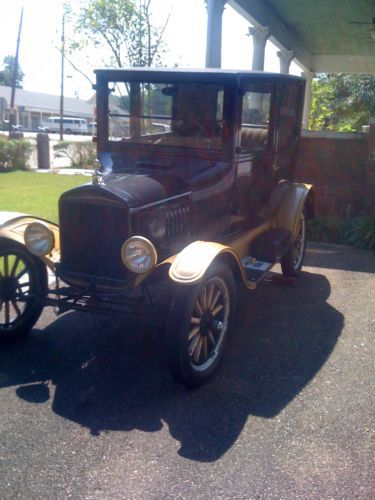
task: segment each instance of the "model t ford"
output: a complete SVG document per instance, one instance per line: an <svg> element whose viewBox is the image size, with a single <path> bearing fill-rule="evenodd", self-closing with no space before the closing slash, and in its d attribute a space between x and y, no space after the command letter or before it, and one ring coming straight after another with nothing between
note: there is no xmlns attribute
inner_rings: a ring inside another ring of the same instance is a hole
<svg viewBox="0 0 375 500"><path fill-rule="evenodd" d="M297 276L301 269L305 251L305 219L314 215L314 201L311 186L293 182L300 133L304 80L287 75L246 72L131 69L127 70L97 70L97 146L99 163L90 183L64 193L59 200L59 225L24 214L2 213L0 223L0 336L7 339L23 336L33 327L45 305L53 305L57 311L77 310L136 318L150 318L163 325L168 363L174 378L192 387L200 385L210 377L221 359L235 310L236 280L253 290L277 261L285 276Z"/></svg>

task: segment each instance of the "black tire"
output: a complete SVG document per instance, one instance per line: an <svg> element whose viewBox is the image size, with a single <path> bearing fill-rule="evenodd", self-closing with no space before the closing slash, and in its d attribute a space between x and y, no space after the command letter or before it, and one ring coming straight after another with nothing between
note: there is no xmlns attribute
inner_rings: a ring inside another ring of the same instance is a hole
<svg viewBox="0 0 375 500"><path fill-rule="evenodd" d="M300 274L303 264L306 248L306 219L304 214L302 211L298 224L299 224L296 238L286 253L281 259L281 265L282 271L284 276L291 277L296 277Z"/></svg>
<svg viewBox="0 0 375 500"><path fill-rule="evenodd" d="M72 133L71 129L66 129L65 132L65 134L69 135L73 134Z"/></svg>
<svg viewBox="0 0 375 500"><path fill-rule="evenodd" d="M168 317L166 331L166 340L167 360L173 379L191 388L199 387L207 381L215 371L222 357L235 310L236 298L235 284L231 270L222 262L215 262L208 270L200 283L193 286L176 286Z"/></svg>
<svg viewBox="0 0 375 500"><path fill-rule="evenodd" d="M38 319L43 309L43 301L47 292L47 275L46 266L37 258L31 255L23 245L0 237L0 341L9 341L18 339L25 336L32 328Z"/></svg>

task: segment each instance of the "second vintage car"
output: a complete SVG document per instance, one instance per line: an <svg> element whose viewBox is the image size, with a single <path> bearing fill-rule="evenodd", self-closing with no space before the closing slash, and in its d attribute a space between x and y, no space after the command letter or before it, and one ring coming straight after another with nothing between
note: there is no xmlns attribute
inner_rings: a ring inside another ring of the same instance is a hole
<svg viewBox="0 0 375 500"><path fill-rule="evenodd" d="M304 80L290 75L216 70L105 69L96 71L98 164L92 182L64 193L59 200L59 226L28 214L0 213L0 337L7 339L20 338L29 332L46 305L53 305L58 312L73 310L101 313L131 319L148 319L161 325L164 332L167 359L173 377L191 388L201 385L214 373L222 357L235 312L237 283L241 282L250 290L255 288L275 263L280 262L283 274L294 278L301 272L306 246L306 219L314 216L314 195L312 186L293 182L297 159L304 91Z"/></svg>

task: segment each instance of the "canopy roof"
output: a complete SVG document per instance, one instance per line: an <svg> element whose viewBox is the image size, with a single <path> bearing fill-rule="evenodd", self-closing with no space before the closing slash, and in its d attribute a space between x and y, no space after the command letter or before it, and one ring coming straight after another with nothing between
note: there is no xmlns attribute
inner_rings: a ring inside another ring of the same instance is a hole
<svg viewBox="0 0 375 500"><path fill-rule="evenodd" d="M228 3L255 26L268 26L270 30L270 40L278 46L289 50L293 50L295 59L308 71L321 72L352 72L375 73L375 21L375 0L229 0Z"/></svg>

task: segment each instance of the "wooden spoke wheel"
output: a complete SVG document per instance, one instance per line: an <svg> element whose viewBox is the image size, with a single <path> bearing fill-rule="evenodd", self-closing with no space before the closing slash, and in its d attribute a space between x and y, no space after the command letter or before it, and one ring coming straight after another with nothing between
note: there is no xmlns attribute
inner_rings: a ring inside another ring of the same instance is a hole
<svg viewBox="0 0 375 500"><path fill-rule="evenodd" d="M46 293L47 285L47 275L45 267L40 260L34 257L21 245L11 241L0 239L0 339L15 339L27 334L34 325L41 313L43 308L42 301Z"/></svg>
<svg viewBox="0 0 375 500"><path fill-rule="evenodd" d="M176 291L171 307L167 324L167 344L168 362L173 377L178 381L190 387L196 387L203 384L214 372L222 356L225 343L235 305L235 287L232 274L228 267L221 263L216 263L208 271L200 284L192 287L186 286L180 286Z"/></svg>
<svg viewBox="0 0 375 500"><path fill-rule="evenodd" d="M306 222L305 218L304 213L302 213L298 225L298 230L296 238L294 242L285 255L282 257L281 262L282 271L285 276L295 277L299 275L301 271L304 259L306 248Z"/></svg>

